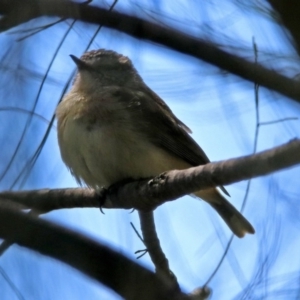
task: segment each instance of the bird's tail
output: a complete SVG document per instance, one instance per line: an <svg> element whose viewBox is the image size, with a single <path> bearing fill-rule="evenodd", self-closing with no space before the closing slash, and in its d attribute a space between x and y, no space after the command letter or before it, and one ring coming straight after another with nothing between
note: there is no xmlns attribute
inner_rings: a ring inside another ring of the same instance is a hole
<svg viewBox="0 0 300 300"><path fill-rule="evenodd" d="M245 217L229 202L221 195L217 189L213 188L214 189L210 189L199 191L194 194L210 204L218 213L229 227L235 235L241 238L247 233L251 233L252 234L256 232L253 227Z"/></svg>

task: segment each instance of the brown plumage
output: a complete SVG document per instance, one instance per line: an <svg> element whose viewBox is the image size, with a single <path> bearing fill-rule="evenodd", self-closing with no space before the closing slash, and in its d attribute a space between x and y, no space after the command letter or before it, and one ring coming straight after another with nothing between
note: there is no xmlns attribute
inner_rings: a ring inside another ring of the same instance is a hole
<svg viewBox="0 0 300 300"><path fill-rule="evenodd" d="M208 163L209 159L201 148L190 136L191 130L176 117L162 99L151 90L143 81L128 58L112 51L102 50L86 52L80 59L72 57L78 67L78 73L71 91L64 98L57 108L58 128L58 137L62 158L78 181L83 182L92 187L107 187L121 180L130 178L134 179L147 178L172 169L183 169ZM221 194L217 189L213 188L194 193L199 197L211 205L219 214L237 237L241 237L248 233L254 233L253 227ZM228 194L224 188L220 187L224 193Z"/></svg>

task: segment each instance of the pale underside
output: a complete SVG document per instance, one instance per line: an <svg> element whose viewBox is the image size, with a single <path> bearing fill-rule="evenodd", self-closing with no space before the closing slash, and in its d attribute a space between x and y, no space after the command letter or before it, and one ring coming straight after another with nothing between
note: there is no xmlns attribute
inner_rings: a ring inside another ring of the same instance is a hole
<svg viewBox="0 0 300 300"><path fill-rule="evenodd" d="M100 186L107 187L121 180L130 178L135 179L148 178L159 174L168 170L189 168L189 164L171 155L164 150L148 143L140 138L137 133L121 126L119 128L109 125L100 126L89 131L75 120L67 119L63 136L63 141L65 144L63 156L65 161L78 181L82 180L89 186L93 187Z"/></svg>

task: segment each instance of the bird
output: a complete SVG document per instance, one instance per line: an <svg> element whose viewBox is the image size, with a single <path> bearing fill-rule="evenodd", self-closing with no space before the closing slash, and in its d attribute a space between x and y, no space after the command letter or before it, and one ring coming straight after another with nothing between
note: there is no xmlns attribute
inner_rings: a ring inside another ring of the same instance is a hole
<svg viewBox="0 0 300 300"><path fill-rule="evenodd" d="M153 91L145 83L128 57L111 50L100 49L86 52L80 58L70 55L77 67L77 72L72 87L59 104L56 111L58 134L58 142L62 159L69 169L79 184L84 184L92 188L107 188L126 179L136 180L153 177L164 172L175 169L180 170L209 163L207 155L191 136L191 129L177 118L165 102ZM228 201L216 187L197 191L193 194L213 207L236 236L242 237L247 233L255 233L254 228L244 216ZM229 195L225 188L221 186L222 192Z"/></svg>

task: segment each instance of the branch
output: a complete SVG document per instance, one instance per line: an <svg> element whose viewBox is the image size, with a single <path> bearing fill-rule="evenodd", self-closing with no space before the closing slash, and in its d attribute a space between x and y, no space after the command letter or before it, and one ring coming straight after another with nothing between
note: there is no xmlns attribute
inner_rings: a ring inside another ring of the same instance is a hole
<svg viewBox="0 0 300 300"><path fill-rule="evenodd" d="M139 215L142 233L143 235L143 241L146 247L152 261L156 269L156 274L161 274L167 277L170 281L174 283L174 288L180 289L178 284L177 280L173 272L170 270L168 261L160 245L160 242L157 235L155 225L153 212L145 212L139 211Z"/></svg>
<svg viewBox="0 0 300 300"><path fill-rule="evenodd" d="M153 210L158 206L168 201L172 201L187 194L197 191L217 186L230 184L252 178L269 174L273 172L288 168L300 163L300 139L295 139L285 144L256 154L223 161L210 163L196 167L184 170L175 170L164 173L150 180L140 180L125 184L117 188L109 189L104 196L99 196L96 191L88 189L65 189L32 191L10 192L4 192L0 193L0 198L2 202L7 201L12 201L18 203L21 208L32 208L36 210L40 213L45 213L55 209L82 207L99 207L104 202L103 208L118 208L129 209L134 208L143 211L149 211Z"/></svg>
<svg viewBox="0 0 300 300"><path fill-rule="evenodd" d="M295 139L285 144L256 154L223 161L210 163L180 171L176 170L166 172L149 181L143 181L130 183L125 185L121 188L111 192L107 198L113 203L119 203L127 198L137 205L139 210L152 210L167 201L172 201L187 194L197 191L217 186L225 185L260 176L266 175L276 171L284 169L300 163L300 139Z"/></svg>
<svg viewBox="0 0 300 300"><path fill-rule="evenodd" d="M169 281L158 276L113 250L80 234L47 221L42 220L17 211L7 205L0 205L0 237L39 252L43 254L57 259L77 269L100 282L113 290L124 298L135 300L140 299L144 300L169 299L189 299L188 296L183 295L172 289L172 285Z"/></svg>
<svg viewBox="0 0 300 300"><path fill-rule="evenodd" d="M174 291L175 290L181 291L180 290L177 280L174 274L169 268L169 264L167 259L161 248L160 243L156 231L153 212L143 212L139 211L139 215L143 237L143 241L146 246L152 261L156 268L156 274L161 275L169 279L173 284ZM188 294L190 300L205 300L209 299L212 293L211 289L206 285L200 288L196 288L192 293Z"/></svg>
<svg viewBox="0 0 300 300"><path fill-rule="evenodd" d="M271 89L300 102L300 87L298 82L255 63L250 62L242 58L222 50L210 43L183 33L175 29L168 28L136 17L92 6L84 5L64 0L23 0L21 5L19 0L10 1L16 4L10 6L15 8L10 10L4 5L9 0L0 0L0 13L6 14L0 21L0 31L5 31L26 21L42 16L47 16L77 19L86 22L98 24L121 31L139 39L143 39L163 45L182 53L189 55L228 71L249 81L254 82L264 87Z"/></svg>

